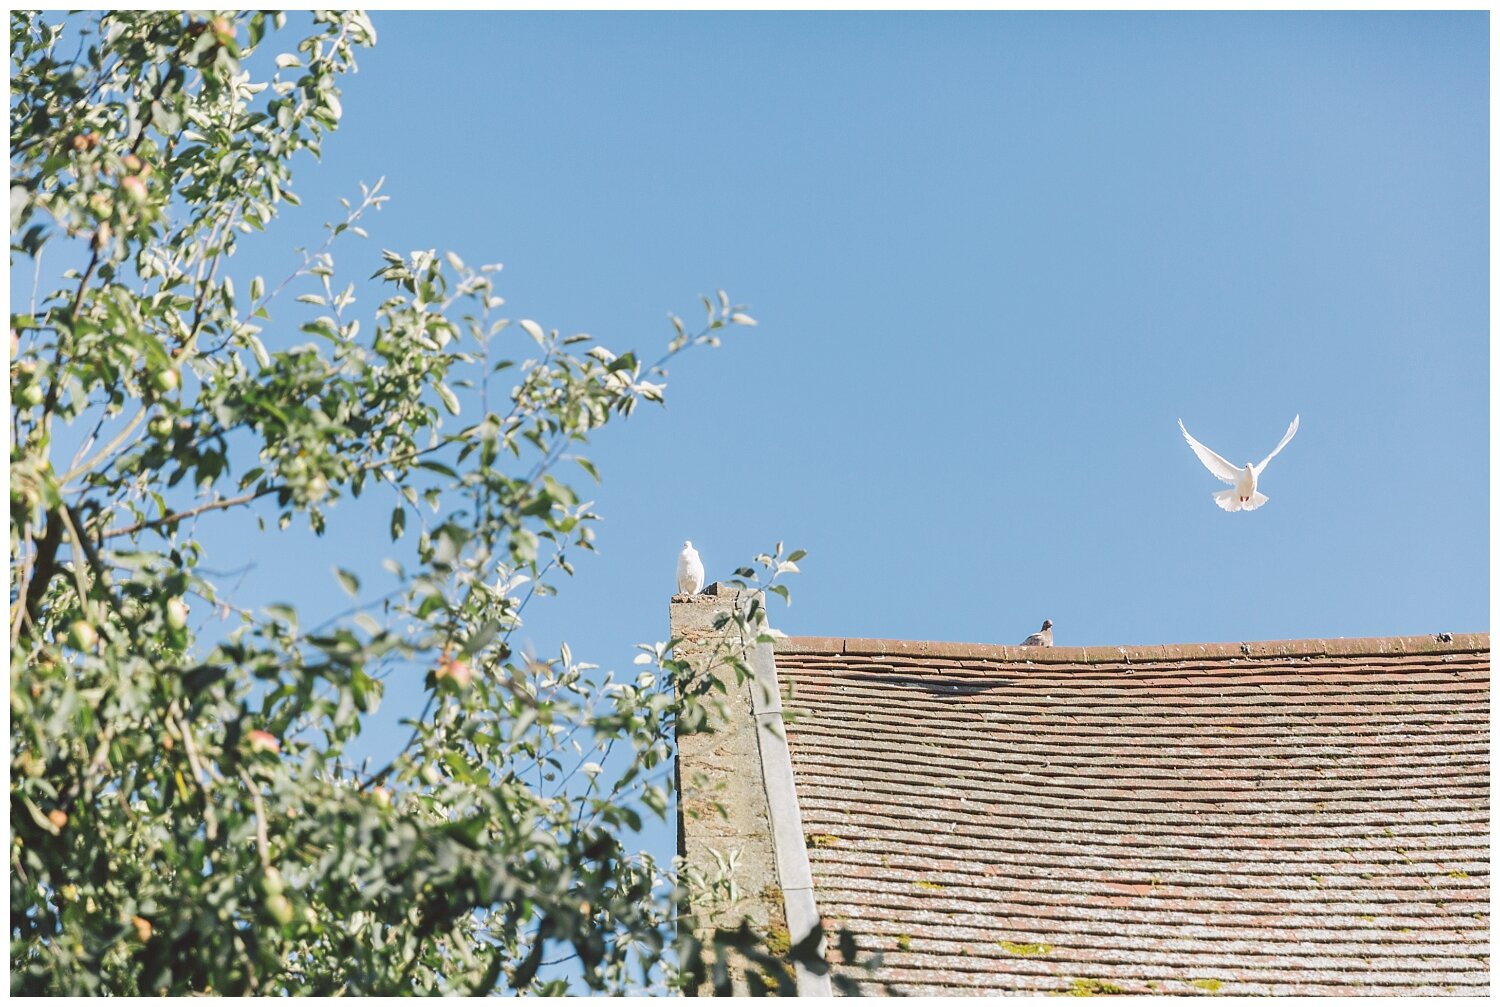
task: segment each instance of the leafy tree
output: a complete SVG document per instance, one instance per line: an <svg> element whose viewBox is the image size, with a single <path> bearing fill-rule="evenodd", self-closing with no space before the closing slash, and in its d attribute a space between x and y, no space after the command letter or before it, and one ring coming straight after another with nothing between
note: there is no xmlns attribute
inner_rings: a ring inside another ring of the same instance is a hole
<svg viewBox="0 0 1500 1007"><path fill-rule="evenodd" d="M678 322L654 365L526 320L506 323L491 267L471 269L453 255L384 253L378 273L384 299L367 312L336 278L330 249L385 199L372 186L285 282L234 287L225 260L292 201L292 161L319 148L341 117L339 81L377 34L363 13L318 12L307 37L274 57L266 49L285 16L135 12L52 19L26 11L12 15L12 271L44 277L43 254L64 265L58 287L11 314L11 876L13 993L294 994L558 990L557 957L595 990L664 989L680 981L668 937L679 904L669 868L627 846L645 815L667 814L674 723L711 695L671 685L682 670L665 647L650 648L638 677L617 683L563 649L555 660L518 656L509 644L524 608L593 543L593 514L560 474L576 449L601 427L662 396L666 363L752 319L720 293L695 332ZM355 600L346 614L306 627L291 608L245 611L206 566L199 528L254 516L266 537L301 523L321 534L340 505L383 506L409 565L390 564L399 587L371 599L351 573L339 576ZM346 754L395 670L427 675L428 701L388 765L357 767ZM787 964L738 931L686 954L690 972L740 949L775 979ZM314 307L295 335L275 320L293 290ZM784 556L763 560L772 580Z"/></svg>

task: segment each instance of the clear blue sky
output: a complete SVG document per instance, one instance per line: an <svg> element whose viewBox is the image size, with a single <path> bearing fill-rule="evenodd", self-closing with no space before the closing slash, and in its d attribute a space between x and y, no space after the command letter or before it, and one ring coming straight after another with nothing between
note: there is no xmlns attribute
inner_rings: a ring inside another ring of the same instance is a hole
<svg viewBox="0 0 1500 1007"><path fill-rule="evenodd" d="M691 318L697 295L723 287L761 321L718 351L695 353L672 370L666 411L647 409L598 440L601 556L584 558L560 597L528 609L528 638L545 654L566 638L578 658L629 672L633 643L665 638L676 551L691 537L715 580L779 538L810 553L776 624L788 633L1014 643L1051 617L1060 644L1103 645L1405 634L1488 630L1488 14L1243 14L645 15L375 14L380 43L344 87L345 122L319 164L301 163L296 188L304 202L240 268L278 276L357 182L384 176L392 203L336 259L372 309L378 249L450 248L470 262L504 262L500 286L512 316L594 334L613 349L661 347L669 310ZM389 506L357 509L322 542L301 534L263 543L238 598L248 604L287 599L324 615L346 604L327 570L337 562L380 584ZM1211 502L1216 483L1179 437L1176 420L1233 462L1260 460L1299 412L1302 431L1265 474L1263 510L1226 515ZM410 715L421 702L418 682L393 684L382 717Z"/></svg>
<svg viewBox="0 0 1500 1007"><path fill-rule="evenodd" d="M371 222L372 242L336 250L350 279L370 275L378 248L452 248L469 261L498 261L511 315L649 350L665 342L668 309L692 317L696 296L723 286L762 323L672 369L667 410L646 410L599 440L601 556L585 558L561 597L528 612L539 650L565 638L590 661L625 667L633 642L663 638L676 551L691 537L715 579L778 538L810 552L779 625L788 633L1013 642L1052 617L1060 643L1100 645L1487 630L1488 620L1488 23L1482 12L1452 14L374 15L381 42L345 86L346 119L320 164L302 163L297 188L305 203L270 242L281 254L362 180L385 175L392 202ZM264 560L246 590L309 592L356 541L374 574L388 515L380 506L363 526ZM1217 484L1182 443L1175 420L1236 464L1263 457L1298 412L1303 426L1262 483L1271 503L1255 514L1224 514L1211 503Z"/></svg>

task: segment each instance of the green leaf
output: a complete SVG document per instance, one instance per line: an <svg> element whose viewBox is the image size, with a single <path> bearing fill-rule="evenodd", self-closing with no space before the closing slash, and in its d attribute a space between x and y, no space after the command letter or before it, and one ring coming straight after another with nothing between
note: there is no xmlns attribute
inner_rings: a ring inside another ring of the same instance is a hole
<svg viewBox="0 0 1500 1007"><path fill-rule="evenodd" d="M436 472L452 479L458 479L459 475L454 469L443 463L432 460L422 460L417 463L417 467Z"/></svg>
<svg viewBox="0 0 1500 1007"><path fill-rule="evenodd" d="M480 651L496 637L500 628L500 623L496 620L491 619L486 621L464 644L461 651L462 655L467 658L472 656Z"/></svg>
<svg viewBox="0 0 1500 1007"><path fill-rule="evenodd" d="M352 597L357 595L360 587L360 582L356 575L347 570L341 568L335 567L334 572L343 590Z"/></svg>
<svg viewBox="0 0 1500 1007"><path fill-rule="evenodd" d="M247 333L244 338L250 347L259 365L264 368L268 366L270 362L269 355L263 343L257 336Z"/></svg>
<svg viewBox="0 0 1500 1007"><path fill-rule="evenodd" d="M274 617L278 618L288 623L294 628L297 624L297 617L295 609L288 605L280 603L273 603L265 606L266 611Z"/></svg>
<svg viewBox="0 0 1500 1007"><path fill-rule="evenodd" d="M182 683L185 692L190 696L194 696L208 689L224 679L229 675L230 670L227 666L209 665L201 665L183 674Z"/></svg>
<svg viewBox="0 0 1500 1007"><path fill-rule="evenodd" d="M393 511L390 522L390 534L393 541L399 539L404 531L406 524L406 516L404 507L398 505Z"/></svg>
<svg viewBox="0 0 1500 1007"><path fill-rule="evenodd" d="M382 684L367 674L362 670L357 668L351 673L350 686L353 702L362 713L369 713L375 710L382 692Z"/></svg>
<svg viewBox="0 0 1500 1007"><path fill-rule="evenodd" d="M600 483L602 480L595 466L587 459L576 455L573 460L590 475L596 483Z"/></svg>
<svg viewBox="0 0 1500 1007"><path fill-rule="evenodd" d="M337 330L328 320L320 318L301 326L301 331L333 341L337 341L339 337Z"/></svg>
<svg viewBox="0 0 1500 1007"><path fill-rule="evenodd" d="M461 844L471 849L478 850L483 848L482 840L488 830L489 820L488 815L477 815L459 821L450 823L442 827L442 831Z"/></svg>

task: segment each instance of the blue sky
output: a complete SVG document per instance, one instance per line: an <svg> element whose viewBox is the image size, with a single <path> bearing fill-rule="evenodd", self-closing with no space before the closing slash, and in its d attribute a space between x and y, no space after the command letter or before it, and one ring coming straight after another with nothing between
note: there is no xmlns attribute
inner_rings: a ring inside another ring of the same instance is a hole
<svg viewBox="0 0 1500 1007"><path fill-rule="evenodd" d="M1487 630L1488 24L1482 12L1453 14L375 15L380 42L345 86L346 119L318 165L302 164L297 187L304 204L270 242L283 258L358 182L384 175L391 202L371 223L372 241L335 250L350 278L369 276L379 247L452 249L469 261L498 261L510 315L592 333L612 348L661 346L669 309L690 318L698 295L723 286L762 323L673 367L666 410L643 411L595 445L602 556L585 558L561 597L529 610L531 639L545 652L563 638L590 661L624 667L633 642L664 638L675 554L685 537L696 543L714 580L777 539L810 552L778 625L789 633L1013 643L1052 617L1059 643L1101 645ZM351 543L375 572L387 514L378 507L328 539L264 558L245 590L312 592L325 565L348 564ZM1175 420L1236 464L1263 457L1298 412L1302 430L1264 477L1270 504L1252 515L1220 513L1209 496L1218 486L1182 443Z"/></svg>

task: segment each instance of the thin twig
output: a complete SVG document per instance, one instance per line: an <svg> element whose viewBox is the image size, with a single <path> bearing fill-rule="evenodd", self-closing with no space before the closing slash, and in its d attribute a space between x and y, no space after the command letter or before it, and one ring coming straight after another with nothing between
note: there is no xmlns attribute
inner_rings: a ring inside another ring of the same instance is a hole
<svg viewBox="0 0 1500 1007"><path fill-rule="evenodd" d="M167 721L174 726L182 736L191 769L203 800L206 838L211 842L217 839L218 827L217 818L213 810L210 798L203 778L208 775L201 761L189 726L169 712Z"/></svg>
<svg viewBox="0 0 1500 1007"><path fill-rule="evenodd" d="M310 255L304 253L303 263L284 278L277 287L262 296L259 302L251 306L246 318L253 318L258 311L264 308L282 292L290 283L309 272L312 265L327 252L342 231L333 230L321 246ZM361 217L366 210L373 206L378 209L380 204L386 197L375 198L384 180L382 177L366 195L360 206L347 214L344 222L346 230L353 226Z"/></svg>
<svg viewBox="0 0 1500 1007"><path fill-rule="evenodd" d="M425 723L426 718L431 711L437 693L429 693L428 698L424 707L416 721L412 735L403 747L387 765L367 780L360 788L362 792L382 783L388 777L418 738Z"/></svg>
<svg viewBox="0 0 1500 1007"><path fill-rule="evenodd" d="M41 264L46 245L42 245L37 250L34 260L35 265L32 290L31 291L29 313L34 322L36 318L36 305L40 279Z"/></svg>
<svg viewBox="0 0 1500 1007"><path fill-rule="evenodd" d="M24 558L21 569L18 574L16 594L18 599L25 599L29 593L28 589L35 562L35 557L32 552L33 539L31 521L26 521L23 526L23 545L21 554ZM28 613L25 603L16 606L11 633L11 646L13 655L19 641L21 630Z"/></svg>
<svg viewBox="0 0 1500 1007"><path fill-rule="evenodd" d="M258 787L243 767L238 767L238 774L244 782L252 797L256 819L256 836L259 858L263 869L268 869L272 866L270 856L266 813L264 803Z"/></svg>
<svg viewBox="0 0 1500 1007"><path fill-rule="evenodd" d="M77 463L76 455L74 467L58 478L58 486L63 486L75 477L93 468L119 448L149 412L150 406L143 406L119 433L111 441L91 458L81 464ZM83 448L79 448L78 456L83 455ZM100 426L104 422L101 417Z"/></svg>
<svg viewBox="0 0 1500 1007"><path fill-rule="evenodd" d="M279 485L271 485L257 491L233 498L216 500L191 509L148 521L143 521L125 528L108 531L100 536L101 541L108 539L131 534L144 530L173 525L205 512L223 509L251 502L261 497L286 488Z"/></svg>
<svg viewBox="0 0 1500 1007"><path fill-rule="evenodd" d="M59 518L63 523L69 538L75 546L73 561L71 565L80 606L86 614L88 613L90 592L83 570L83 543L82 538L71 517L67 506L61 506L58 511Z"/></svg>
<svg viewBox="0 0 1500 1007"><path fill-rule="evenodd" d="M85 453L91 448L97 439L99 433L109 416L106 412L101 411L94 428L84 440L80 443L70 464L72 466L76 466Z"/></svg>
<svg viewBox="0 0 1500 1007"><path fill-rule="evenodd" d="M40 422L44 435L50 428L50 418L56 407L62 384L63 338L59 330L49 380L49 385L43 404ZM72 335L88 284L99 262L99 248L95 246L86 269L80 278L78 287L68 314L68 335Z"/></svg>

